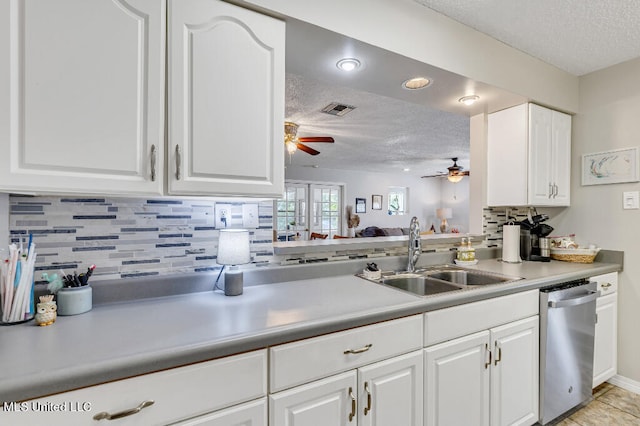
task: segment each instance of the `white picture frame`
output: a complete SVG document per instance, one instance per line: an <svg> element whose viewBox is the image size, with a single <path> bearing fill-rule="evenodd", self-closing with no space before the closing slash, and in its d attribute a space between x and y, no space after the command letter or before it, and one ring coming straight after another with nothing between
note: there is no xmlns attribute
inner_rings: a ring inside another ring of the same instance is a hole
<svg viewBox="0 0 640 426"><path fill-rule="evenodd" d="M639 164L639 151L638 147L634 147L587 154L582 155L582 186L594 185L623 183L640 181Z"/></svg>

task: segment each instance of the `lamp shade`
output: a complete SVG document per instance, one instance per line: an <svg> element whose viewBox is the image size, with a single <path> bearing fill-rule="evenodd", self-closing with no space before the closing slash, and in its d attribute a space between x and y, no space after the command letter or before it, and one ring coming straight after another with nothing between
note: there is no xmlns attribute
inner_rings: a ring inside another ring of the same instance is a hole
<svg viewBox="0 0 640 426"><path fill-rule="evenodd" d="M241 229L224 229L220 231L218 246L217 263L223 265L236 265L249 263L251 261L249 239L249 231Z"/></svg>
<svg viewBox="0 0 640 426"><path fill-rule="evenodd" d="M441 219L447 219L452 218L452 209L450 208L441 208L436 210L437 217Z"/></svg>

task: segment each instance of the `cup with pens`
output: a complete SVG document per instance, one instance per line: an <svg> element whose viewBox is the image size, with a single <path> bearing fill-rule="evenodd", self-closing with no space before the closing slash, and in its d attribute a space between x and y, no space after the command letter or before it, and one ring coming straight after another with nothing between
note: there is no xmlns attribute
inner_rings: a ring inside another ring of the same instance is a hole
<svg viewBox="0 0 640 426"><path fill-rule="evenodd" d="M32 320L35 316L34 293L34 270L36 258L35 245L31 234L25 249L22 236L19 240L19 244L13 243L8 247L8 255L3 257L0 269L0 325L9 325L22 323Z"/></svg>
<svg viewBox="0 0 640 426"><path fill-rule="evenodd" d="M67 274L61 270L60 278L54 281L50 279L49 290L56 295L57 309L57 315L75 315L87 312L92 309L92 289L89 284L89 280L96 266L91 264L86 273L77 274L75 271L73 275Z"/></svg>

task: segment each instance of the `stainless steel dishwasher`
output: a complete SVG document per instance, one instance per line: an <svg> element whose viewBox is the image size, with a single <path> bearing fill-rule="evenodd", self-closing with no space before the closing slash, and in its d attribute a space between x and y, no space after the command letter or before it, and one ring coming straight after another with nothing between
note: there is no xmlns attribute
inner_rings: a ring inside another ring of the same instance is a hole
<svg viewBox="0 0 640 426"><path fill-rule="evenodd" d="M596 314L597 283L585 280L580 280L540 289L540 423L544 425L591 398L592 392L593 361Z"/></svg>

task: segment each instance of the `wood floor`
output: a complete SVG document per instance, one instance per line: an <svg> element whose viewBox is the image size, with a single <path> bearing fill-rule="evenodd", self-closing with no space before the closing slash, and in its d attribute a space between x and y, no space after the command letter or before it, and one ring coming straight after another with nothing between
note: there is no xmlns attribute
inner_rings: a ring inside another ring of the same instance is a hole
<svg viewBox="0 0 640 426"><path fill-rule="evenodd" d="M558 426L640 426L640 395L633 393L605 382L594 390L593 400L561 421L554 423Z"/></svg>

